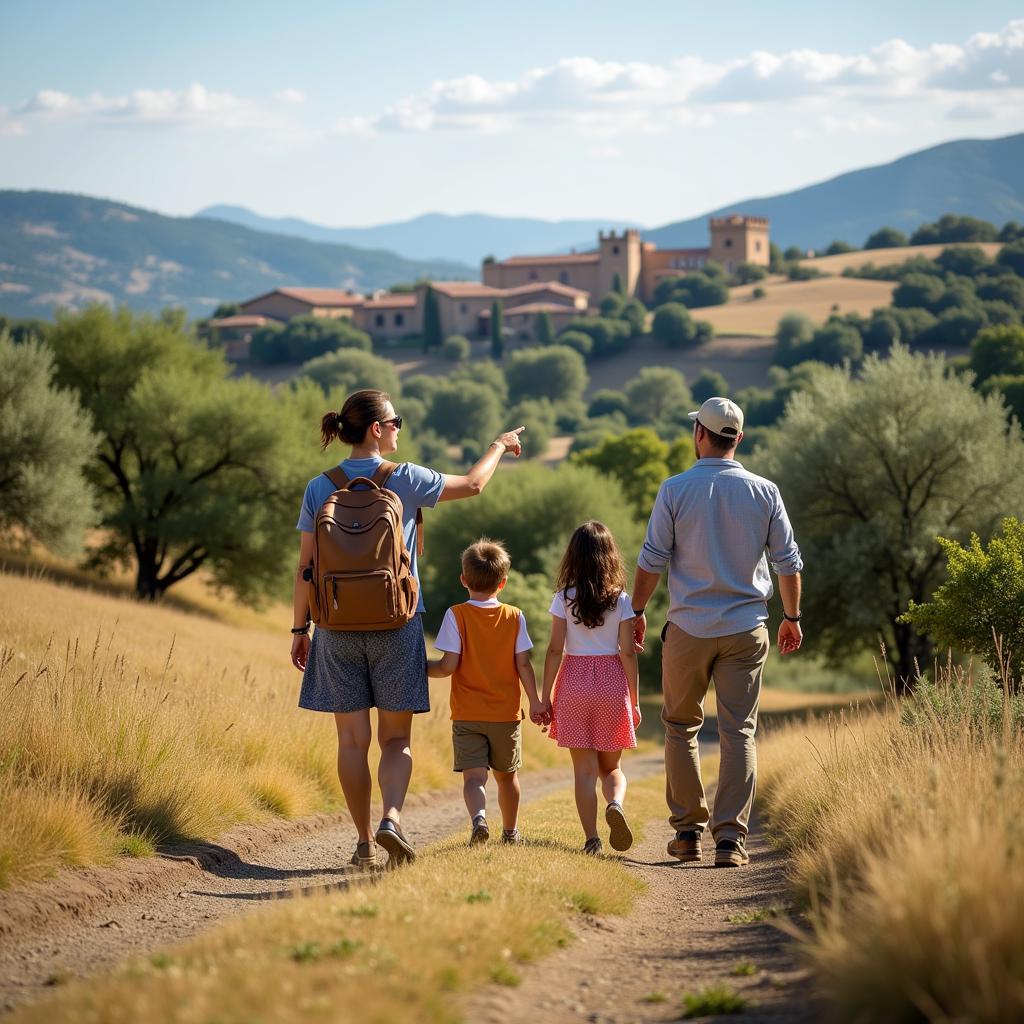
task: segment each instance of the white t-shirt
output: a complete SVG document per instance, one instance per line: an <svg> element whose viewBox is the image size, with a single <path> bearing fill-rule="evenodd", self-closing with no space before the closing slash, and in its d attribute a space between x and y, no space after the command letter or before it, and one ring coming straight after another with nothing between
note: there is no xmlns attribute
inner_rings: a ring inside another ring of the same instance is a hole
<svg viewBox="0 0 1024 1024"><path fill-rule="evenodd" d="M566 636L565 653L572 655L619 655L618 632L621 620L634 618L630 596L623 590L614 606L605 613L603 625L595 628L588 628L581 622L576 622L566 601L566 592L570 598L574 595L574 588L570 588L567 592L560 591L555 594L549 611L554 615L566 620Z"/></svg>
<svg viewBox="0 0 1024 1024"><path fill-rule="evenodd" d="M448 653L462 653L462 641L453 612L450 607L446 612L436 638L434 646L438 650ZM524 613L520 612L518 632L515 649L516 654L529 650L534 646L528 632ZM497 607L500 603L496 597L485 601L468 600L468 604L478 607Z"/></svg>

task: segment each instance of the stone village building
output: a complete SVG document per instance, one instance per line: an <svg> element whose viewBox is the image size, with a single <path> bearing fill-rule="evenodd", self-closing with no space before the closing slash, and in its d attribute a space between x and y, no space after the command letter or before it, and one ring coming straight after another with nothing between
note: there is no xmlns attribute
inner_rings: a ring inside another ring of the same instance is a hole
<svg viewBox="0 0 1024 1024"><path fill-rule="evenodd" d="M502 300L504 329L515 338L531 338L537 315L547 312L557 333L578 316L587 315L619 282L624 293L650 303L660 280L700 270L711 259L731 273L744 261L767 267L769 260L769 227L767 218L735 214L709 219L710 245L705 248L660 249L652 242L644 242L638 230L599 232L597 249L590 252L532 256L514 256L501 261L484 260L480 281L438 281L429 283L437 297L443 337L458 333L474 339L488 336L492 302ZM274 290L241 303L238 315L209 321L206 329L216 333L230 359L246 359L253 332L270 320L285 322L296 316L345 317L384 345L422 332L426 282L409 292L378 292L366 297L340 289L287 287Z"/></svg>

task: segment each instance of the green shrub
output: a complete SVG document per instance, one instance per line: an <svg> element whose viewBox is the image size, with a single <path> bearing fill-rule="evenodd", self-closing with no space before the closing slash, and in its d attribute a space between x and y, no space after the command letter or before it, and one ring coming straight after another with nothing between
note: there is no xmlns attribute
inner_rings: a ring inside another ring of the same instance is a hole
<svg viewBox="0 0 1024 1024"><path fill-rule="evenodd" d="M319 384L326 394L335 389L349 393L362 388L376 388L389 393L393 398L401 394L401 387L397 371L391 361L363 351L343 349L308 361L301 367L301 374Z"/></svg>
<svg viewBox="0 0 1024 1024"><path fill-rule="evenodd" d="M451 362L462 362L468 359L471 353L471 344L468 339L461 335L452 335L445 339L442 349L442 354L445 359Z"/></svg>
<svg viewBox="0 0 1024 1024"><path fill-rule="evenodd" d="M669 302L656 308L653 320L652 333L655 338L670 348L681 348L695 346L698 342L697 328L686 307L679 302Z"/></svg>
<svg viewBox="0 0 1024 1024"><path fill-rule="evenodd" d="M587 386L588 376L583 358L579 353L560 343L549 347L528 349L515 352L508 361L505 371L510 400L514 402L526 399L545 398L554 401L580 397Z"/></svg>
<svg viewBox="0 0 1024 1024"><path fill-rule="evenodd" d="M570 348L581 355L585 359L592 355L594 348L594 343L590 335L578 330L567 330L560 335L557 340L560 345Z"/></svg>

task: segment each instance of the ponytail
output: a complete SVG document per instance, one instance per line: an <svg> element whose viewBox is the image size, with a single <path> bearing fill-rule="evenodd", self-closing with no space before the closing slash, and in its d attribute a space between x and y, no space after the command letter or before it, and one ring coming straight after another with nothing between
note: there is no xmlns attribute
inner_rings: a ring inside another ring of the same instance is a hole
<svg viewBox="0 0 1024 1024"><path fill-rule="evenodd" d="M370 426L384 417L390 397L388 393L374 389L364 389L349 395L339 412L329 411L321 419L321 447L325 450L336 437L347 446L362 443Z"/></svg>

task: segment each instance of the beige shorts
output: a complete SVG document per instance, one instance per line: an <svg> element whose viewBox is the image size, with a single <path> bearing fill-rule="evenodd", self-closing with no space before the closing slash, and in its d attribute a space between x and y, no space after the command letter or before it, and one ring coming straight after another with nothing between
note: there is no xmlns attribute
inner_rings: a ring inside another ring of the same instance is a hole
<svg viewBox="0 0 1024 1024"><path fill-rule="evenodd" d="M521 722L453 721L452 726L454 757L454 771L460 772L473 768L490 768L496 771L506 772L519 771L522 759Z"/></svg>

